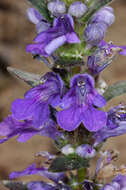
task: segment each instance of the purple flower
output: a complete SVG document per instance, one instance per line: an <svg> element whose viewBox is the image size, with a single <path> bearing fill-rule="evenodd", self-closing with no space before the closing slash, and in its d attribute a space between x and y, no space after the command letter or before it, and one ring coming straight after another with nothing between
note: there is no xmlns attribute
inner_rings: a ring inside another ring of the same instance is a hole
<svg viewBox="0 0 126 190"><path fill-rule="evenodd" d="M91 20L91 23L104 23L108 26L112 25L114 23L115 19L115 17L113 13L113 9L112 8L108 6L109 7L105 7L101 9L96 13L95 12L95 16L94 14Z"/></svg>
<svg viewBox="0 0 126 190"><path fill-rule="evenodd" d="M88 67L91 74L92 75L94 76L98 74L102 71L111 63L112 59L111 60L110 56L106 56L105 54L105 50L103 49L97 49L92 55L88 57L87 66Z"/></svg>
<svg viewBox="0 0 126 190"><path fill-rule="evenodd" d="M95 46L99 44L103 39L105 35L107 29L107 25L105 23L99 22L97 23L90 23L85 30L84 34L84 38L87 43L93 46Z"/></svg>
<svg viewBox="0 0 126 190"><path fill-rule="evenodd" d="M70 131L71 131L75 130L81 123L82 122L86 128L90 131L96 131L98 130L105 125L106 125L106 113L102 111L95 108L94 106L101 107L105 105L106 103L105 99L95 90L94 85L94 81L92 77L90 75L86 74L76 74L71 80L71 87L67 94L64 97L62 101L62 105L61 105L64 110L58 112L57 115L57 119L59 126L65 130Z"/></svg>
<svg viewBox="0 0 126 190"><path fill-rule="evenodd" d="M103 42L102 40L99 44L99 48L106 50L106 53L109 54L110 54L115 51L118 52L119 52L120 55L124 55L125 57L126 53L126 46L119 46L115 45L112 43L108 43L103 40Z"/></svg>
<svg viewBox="0 0 126 190"><path fill-rule="evenodd" d="M53 14L51 15L57 16L65 13L66 11L66 7L64 3L65 2L63 2L59 0L55 0L57 1L52 1L48 3L48 10Z"/></svg>
<svg viewBox="0 0 126 190"><path fill-rule="evenodd" d="M33 136L35 135L46 136L55 140L60 136L61 136L61 132L60 134L56 129L56 123L52 120L50 119L46 122L43 125L40 129L33 127L33 124L31 120L28 121L26 120L22 122L15 119L11 116L8 116L8 117L4 119L4 121L0 123L0 135L5 137L1 139L0 138L0 143L4 143L5 142L11 138L15 137L13 136L18 136L17 140L22 143L22 142L26 142L28 140Z"/></svg>
<svg viewBox="0 0 126 190"><path fill-rule="evenodd" d="M126 133L126 117L125 106L121 105L120 105L116 107L115 107L108 112L107 124L101 129L94 134L95 141L95 145L99 144L105 140L111 137L119 136Z"/></svg>
<svg viewBox="0 0 126 190"><path fill-rule="evenodd" d="M76 152L79 156L87 158L91 158L95 156L96 155L96 151L95 150L91 145L87 144L84 144L76 148Z"/></svg>
<svg viewBox="0 0 126 190"><path fill-rule="evenodd" d="M86 5L80 1L76 1L72 3L69 8L68 13L73 16L77 18L79 18L83 16L87 11L88 9Z"/></svg>
<svg viewBox="0 0 126 190"><path fill-rule="evenodd" d="M50 25L46 20L37 10L38 9L32 8L28 8L27 11L27 16L30 21L36 25L37 33L43 32L43 31L47 30L50 26Z"/></svg>
<svg viewBox="0 0 126 190"><path fill-rule="evenodd" d="M30 182L28 185L28 190L56 190L56 186L42 182Z"/></svg>
<svg viewBox="0 0 126 190"><path fill-rule="evenodd" d="M63 180L65 176L63 172L55 173L49 172L47 168L43 167L41 167L37 168L36 165L37 164L32 163L34 164L32 164L27 168L22 171L18 172L12 172L9 177L10 179L14 179L20 177L29 175L33 175L37 174L44 177L49 179L56 183L58 183L59 180Z"/></svg>
<svg viewBox="0 0 126 190"><path fill-rule="evenodd" d="M30 90L25 94L24 99L18 99L13 102L11 112L12 110L12 116L18 120L29 120L29 119L33 121L33 126L37 127L41 127L45 122L47 122L50 116L49 104L50 105L54 107L55 107L58 105L59 105L61 99L63 87L63 83L59 76L56 74L52 72L49 72L42 78L40 82L43 83L35 87Z"/></svg>
<svg viewBox="0 0 126 190"><path fill-rule="evenodd" d="M126 188L126 176L121 175L117 175L119 176L116 176L110 184L106 184L101 190L125 190Z"/></svg>
<svg viewBox="0 0 126 190"><path fill-rule="evenodd" d="M68 15L59 16L59 17L55 19L54 18L53 27L45 31L40 33L35 39L34 42L36 43L27 46L27 47L26 51L31 53L34 54L39 54L44 56L47 57L52 54L55 50L61 46L66 43L80 43L80 41L78 37L74 31L73 26L74 26L72 17L69 15Z"/></svg>
<svg viewBox="0 0 126 190"><path fill-rule="evenodd" d="M50 184L49 184L42 182L30 182L28 185L28 189L31 190L72 190L69 186L58 184L56 185L52 184L54 185Z"/></svg>

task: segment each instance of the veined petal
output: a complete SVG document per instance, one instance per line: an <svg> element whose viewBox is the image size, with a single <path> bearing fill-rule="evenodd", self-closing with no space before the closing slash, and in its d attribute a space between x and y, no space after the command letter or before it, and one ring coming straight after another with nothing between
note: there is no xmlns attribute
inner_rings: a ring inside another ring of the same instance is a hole
<svg viewBox="0 0 126 190"><path fill-rule="evenodd" d="M19 120L30 119L32 118L35 107L35 100L33 99L19 99L15 100L12 104L11 108L12 114L13 117Z"/></svg>
<svg viewBox="0 0 126 190"><path fill-rule="evenodd" d="M88 130L94 132L92 131L97 131L101 128L106 125L107 118L107 114L104 112L100 110L98 110L92 107L88 107L90 108L83 110L82 119L83 119L82 121L84 125Z"/></svg>
<svg viewBox="0 0 126 190"><path fill-rule="evenodd" d="M48 103L43 104L45 103L38 103L37 105L36 103L34 115L33 117L34 121L33 120L33 125L38 128L40 127L48 120L50 113L48 105Z"/></svg>
<svg viewBox="0 0 126 190"><path fill-rule="evenodd" d="M57 121L60 127L64 129L64 130L71 131L75 130L80 124L81 122L80 115L81 117L81 109L77 109L76 107L72 106L69 108L64 110L57 113Z"/></svg>
<svg viewBox="0 0 126 190"><path fill-rule="evenodd" d="M99 93L95 92L96 94L93 101L93 105L97 106L98 107L103 107L106 103L106 102L105 98L101 95Z"/></svg>

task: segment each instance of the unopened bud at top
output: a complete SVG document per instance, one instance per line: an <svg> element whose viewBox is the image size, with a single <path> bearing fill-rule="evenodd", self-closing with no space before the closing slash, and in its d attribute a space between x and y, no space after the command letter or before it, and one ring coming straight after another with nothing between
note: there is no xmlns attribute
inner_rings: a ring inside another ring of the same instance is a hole
<svg viewBox="0 0 126 190"><path fill-rule="evenodd" d="M48 3L48 9L52 14L52 15L56 16L62 14L64 14L66 12L66 8L64 2L57 0L58 1L53 1Z"/></svg>
<svg viewBox="0 0 126 190"><path fill-rule="evenodd" d="M108 26L112 25L114 23L115 19L115 17L113 13L113 9L112 8L108 6L109 7L105 7L99 10L93 17L91 21L92 22L98 22L96 23L101 22L102 22L106 24Z"/></svg>
<svg viewBox="0 0 126 190"><path fill-rule="evenodd" d="M68 12L68 13L77 18L79 18L83 16L87 11L88 10L87 6L83 3L79 1L75 1L77 2L73 2L70 6Z"/></svg>
<svg viewBox="0 0 126 190"><path fill-rule="evenodd" d="M98 45L103 39L105 35L107 29L107 25L103 23L93 23L89 24L85 30L84 34L84 38L87 43L92 45L93 46Z"/></svg>

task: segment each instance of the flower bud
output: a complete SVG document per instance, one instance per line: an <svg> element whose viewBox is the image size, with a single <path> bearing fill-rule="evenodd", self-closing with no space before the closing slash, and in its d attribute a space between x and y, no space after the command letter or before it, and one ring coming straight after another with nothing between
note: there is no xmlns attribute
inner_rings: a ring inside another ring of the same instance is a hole
<svg viewBox="0 0 126 190"><path fill-rule="evenodd" d="M28 8L27 11L27 16L29 20L30 21L35 24L37 24L43 19L45 18L34 8Z"/></svg>
<svg viewBox="0 0 126 190"><path fill-rule="evenodd" d="M103 39L105 35L107 29L107 25L103 23L93 23L89 24L85 30L84 34L84 38L87 43L92 45L94 46L99 44Z"/></svg>
<svg viewBox="0 0 126 190"><path fill-rule="evenodd" d="M75 152L74 149L71 144L69 144L65 146L61 149L61 151L63 154L67 155L71 154Z"/></svg>
<svg viewBox="0 0 126 190"><path fill-rule="evenodd" d="M112 7L108 8L110 7L107 7L100 9L93 17L91 21L92 22L96 22L94 23L98 22L96 23L102 22L106 24L108 26L112 25L114 23L115 19L115 17L112 11L112 9L109 9Z"/></svg>
<svg viewBox="0 0 126 190"><path fill-rule="evenodd" d="M77 18L79 18L83 16L87 11L88 10L87 6L83 3L79 1L75 1L77 2L73 2L70 6L68 12L68 13Z"/></svg>
<svg viewBox="0 0 126 190"><path fill-rule="evenodd" d="M96 152L94 148L91 146L87 144L84 144L76 148L76 152L79 156L87 158L91 158L95 156Z"/></svg>
<svg viewBox="0 0 126 190"><path fill-rule="evenodd" d="M52 14L53 15L58 16L56 15L62 14L66 12L66 8L64 2L57 0L58 1L53 1L48 3L48 9Z"/></svg>

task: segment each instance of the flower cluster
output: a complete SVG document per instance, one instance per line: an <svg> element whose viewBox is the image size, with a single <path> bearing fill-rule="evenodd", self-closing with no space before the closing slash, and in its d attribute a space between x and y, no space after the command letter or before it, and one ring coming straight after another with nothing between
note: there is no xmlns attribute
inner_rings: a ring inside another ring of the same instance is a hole
<svg viewBox="0 0 126 190"><path fill-rule="evenodd" d="M115 20L114 11L108 4L112 0L104 0L74 1L60 0L45 2L42 0L28 0L36 7L27 9L27 16L30 21L36 25L36 31L37 35L34 40L34 43L27 46L26 51L32 53L33 55L46 63L50 71L43 76L27 73L13 68L8 69L10 72L31 85L31 89L25 93L24 98L13 100L11 108L11 114L0 123L0 134L2 137L0 141L1 144L13 137L18 136L17 140L22 143L27 141L35 135L45 136L52 139L58 151L55 155L42 151L36 154L36 158L44 157L46 159L41 163L36 161L21 172L12 172L9 179L14 179L18 177L37 174L50 180L50 184L40 181L31 182L27 185L29 190L122 190L126 189L126 166L117 167L113 162L117 159L119 154L113 151L103 151L102 146L107 139L121 135L126 133L126 105L122 103L112 108L108 111L104 108L109 100L126 92L126 81L114 84L107 88L103 88L106 84L100 76L101 72L113 61L117 54L126 55L126 46L119 46L104 41L104 37L109 26L113 24ZM90 161L100 152L100 158L98 159L95 171L93 175L91 173ZM110 182L103 183L109 178L115 178Z"/></svg>

